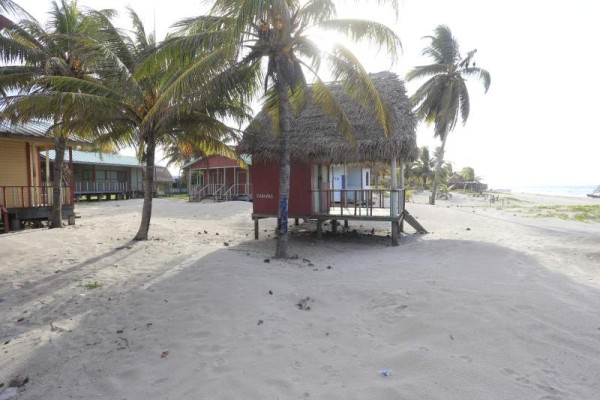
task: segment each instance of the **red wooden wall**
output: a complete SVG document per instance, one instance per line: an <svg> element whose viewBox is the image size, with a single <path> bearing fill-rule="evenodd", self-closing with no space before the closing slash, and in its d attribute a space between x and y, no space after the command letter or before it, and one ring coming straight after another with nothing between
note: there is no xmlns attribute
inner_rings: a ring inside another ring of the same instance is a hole
<svg viewBox="0 0 600 400"><path fill-rule="evenodd" d="M279 166L278 162L269 161L267 162L255 162L251 167L251 177L253 193L253 213L266 214L278 215L279 179ZM311 169L310 164L304 163L292 162L290 174L290 196L288 210L288 215L312 215Z"/></svg>

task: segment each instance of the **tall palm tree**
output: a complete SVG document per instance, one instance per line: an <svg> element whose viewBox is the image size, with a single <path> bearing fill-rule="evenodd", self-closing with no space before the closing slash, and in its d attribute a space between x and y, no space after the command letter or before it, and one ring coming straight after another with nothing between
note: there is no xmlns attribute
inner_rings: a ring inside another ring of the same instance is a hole
<svg viewBox="0 0 600 400"><path fill-rule="evenodd" d="M12 101L29 96L32 91L40 92L49 89L43 86L32 87L30 83L42 77L63 76L82 78L86 73L85 66L74 50L74 41L76 36L89 34L92 26L78 7L76 0L52 1L48 21L45 27L17 6L10 7L12 2L4 0L0 6L26 16L16 24L7 19L3 20L0 36L0 59L4 62L0 69L0 91L4 96L9 95ZM62 206L61 188L63 177L64 154L69 132L63 128L58 108L46 117L54 122L51 133L54 139L56 154L54 164L51 228L62 227ZM14 117L10 113L4 112L5 117Z"/></svg>
<svg viewBox="0 0 600 400"><path fill-rule="evenodd" d="M7 110L20 119L49 117L59 105L65 129L76 130L96 138L98 143L112 142L118 146L129 145L137 148L139 157L145 166L144 181L144 199L140 226L134 240L147 240L151 220L154 183L155 152L157 145L174 146L190 143L200 147L223 150L225 138L235 137L235 131L219 120L228 117L238 121L248 119L248 110L234 95L217 97L207 92L191 90L180 96L174 96L170 87L190 60L177 60L180 62L159 62L151 56L156 46L153 34L147 34L137 14L129 9L133 27L133 36L127 36L114 26L111 20L112 13L101 11L90 11L90 16L97 28L97 35L78 38L73 44L90 74L81 77L65 76L42 76L29 83L33 87L51 88L8 103Z"/></svg>
<svg viewBox="0 0 600 400"><path fill-rule="evenodd" d="M333 80L340 81L347 94L365 108L374 110L385 132L391 131L391 122L383 102L366 72L355 55L347 48L338 44L328 51L320 49L315 34L317 30L341 33L356 41L368 41L377 47L384 47L390 56L395 59L401 43L392 30L377 22L353 19L337 19L334 0L216 0L209 16L202 16L181 21L178 25L180 38L174 38L164 49L166 53L180 54L200 48L213 50L214 57L221 56L223 70L222 77L242 68L255 68L264 62L264 76L259 72L247 78L264 84L256 84L255 95L263 86L266 93L265 106L279 135L280 146L279 159L279 212L277 230L276 258L288 258L288 212L290 165L289 132L294 116L300 112L309 97L317 103L326 115L335 117L339 120L338 127L349 140L353 141L353 130L348 118L327 87L319 77L322 63L328 67ZM199 62L191 67L182 77L178 91L183 92L195 83L195 77L206 66ZM378 4L389 3L397 10L397 0L377 0ZM315 84L308 87L306 73ZM229 42L230 47L222 45Z"/></svg>
<svg viewBox="0 0 600 400"><path fill-rule="evenodd" d="M416 67L407 74L407 81L416 79L429 78L426 82L418 88L411 98L414 105L417 118L434 125L434 136L440 138L442 142L440 153L437 159L434 182L429 202L432 206L435 202L447 138L449 133L454 129L459 118L465 124L469 116L470 104L466 81L470 76L481 80L487 94L491 81L489 72L476 66L473 58L477 50L472 50L463 57L460 52L458 43L447 26L441 25L435 29L433 36L424 37L430 40L430 45L423 50L422 54L429 57L433 60L433 64Z"/></svg>

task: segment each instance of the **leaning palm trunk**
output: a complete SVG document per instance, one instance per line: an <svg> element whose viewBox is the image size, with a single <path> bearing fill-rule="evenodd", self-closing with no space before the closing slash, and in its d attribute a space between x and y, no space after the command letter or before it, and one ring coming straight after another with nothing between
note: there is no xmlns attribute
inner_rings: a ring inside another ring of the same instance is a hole
<svg viewBox="0 0 600 400"><path fill-rule="evenodd" d="M63 172L64 156L66 145L66 138L59 134L55 138L55 156L52 195L52 214L50 224L50 228L62 228L62 196L61 196Z"/></svg>
<svg viewBox="0 0 600 400"><path fill-rule="evenodd" d="M156 143L155 142L155 136L152 132L147 135L146 156L146 165L144 179L144 198L142 212L142 218L140 226L134 240L147 240L149 230L152 211L152 207L154 183L154 174L155 152Z"/></svg>
<svg viewBox="0 0 600 400"><path fill-rule="evenodd" d="M440 179L441 172L443 161L445 149L446 141L448 134L447 130L442 140L442 144L440 150L439 157L436 163L435 173L431 196L429 200L429 205L435 205L435 202Z"/></svg>
<svg viewBox="0 0 600 400"><path fill-rule="evenodd" d="M281 138L280 143L279 172L279 209L277 229L276 258L288 258L288 211L290 180L290 163L289 134L291 126L292 112L291 106L288 95L288 85L283 82L280 73L279 75L277 85L279 96L279 122Z"/></svg>

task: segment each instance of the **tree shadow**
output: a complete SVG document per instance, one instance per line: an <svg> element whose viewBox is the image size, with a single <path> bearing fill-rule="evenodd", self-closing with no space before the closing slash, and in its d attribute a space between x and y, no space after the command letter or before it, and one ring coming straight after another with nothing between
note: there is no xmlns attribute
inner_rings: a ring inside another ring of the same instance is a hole
<svg viewBox="0 0 600 400"><path fill-rule="evenodd" d="M311 236L292 241L307 254L304 259L276 260L269 257L272 240L247 241L200 257L175 274L143 288L137 286L115 303L97 303L71 332L53 334L52 340L38 346L17 372L31 377L21 399L87 398L101 394L107 398L264 398L275 393L282 398L300 398L310 387L311 397L324 398L333 391L354 399L366 387L373 398L424 398L428 392L419 385L390 387L372 384L373 377L347 358L356 353L372 369L381 365L399 368L407 379L434 381L450 374L448 399L459 399L488 387L502 388L488 394L490 400L506 398L509 393L520 398L540 398L550 390L566 394L574 386L583 400L600 378L600 341L600 326L595 319L600 305L599 290L548 269L524 253L493 244L456 240L413 240L400 247L370 246L349 253L355 242L333 239L311 246ZM299 310L295 303L308 296L315 300L311 311ZM473 382L473 371L480 366L497 368L497 373L477 373L477 381ZM327 385L315 385L315 369ZM406 368L408 361L420 368ZM380 348L377 352L360 350Z"/></svg>

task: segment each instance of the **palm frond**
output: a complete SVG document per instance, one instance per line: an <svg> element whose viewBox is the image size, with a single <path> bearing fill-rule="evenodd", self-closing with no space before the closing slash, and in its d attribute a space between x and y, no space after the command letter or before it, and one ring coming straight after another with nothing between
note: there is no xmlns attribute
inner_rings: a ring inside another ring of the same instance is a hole
<svg viewBox="0 0 600 400"><path fill-rule="evenodd" d="M328 87L322 81L318 80L312 86L312 97L315 102L324 115L336 119L336 128L350 144L355 145L355 139L354 131L350 119Z"/></svg>
<svg viewBox="0 0 600 400"><path fill-rule="evenodd" d="M461 70L461 73L466 76L474 76L481 80L482 80L486 94L491 84L491 76L489 72L483 69L476 67L470 67L465 69Z"/></svg>
<svg viewBox="0 0 600 400"><path fill-rule="evenodd" d="M426 65L414 67L412 70L407 73L406 77L407 81L411 81L417 79L426 78L440 74L443 74L447 72L447 66L443 64L429 64L431 65Z"/></svg>
<svg viewBox="0 0 600 400"><path fill-rule="evenodd" d="M345 93L358 103L363 108L372 111L375 117L381 126L386 137L392 130L392 123L387 108L369 75L363 67L357 57L348 49L338 44L328 58L331 65L331 70L334 80L342 82Z"/></svg>
<svg viewBox="0 0 600 400"><path fill-rule="evenodd" d="M358 19L335 19L321 22L318 27L325 30L331 30L346 35L355 42L365 41L379 49L384 47L391 58L393 64L396 60L398 55L402 48L401 42L399 38L392 29L378 22Z"/></svg>

